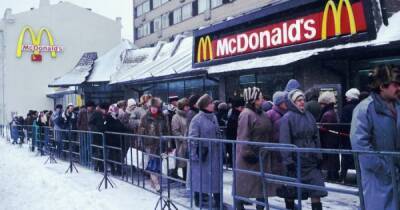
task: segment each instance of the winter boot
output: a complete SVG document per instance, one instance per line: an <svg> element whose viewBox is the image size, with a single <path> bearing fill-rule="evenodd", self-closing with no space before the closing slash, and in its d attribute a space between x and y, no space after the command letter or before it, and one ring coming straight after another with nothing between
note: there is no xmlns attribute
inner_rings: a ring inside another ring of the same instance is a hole
<svg viewBox="0 0 400 210"><path fill-rule="evenodd" d="M320 202L316 203L312 203L312 210L322 210L322 203Z"/></svg>

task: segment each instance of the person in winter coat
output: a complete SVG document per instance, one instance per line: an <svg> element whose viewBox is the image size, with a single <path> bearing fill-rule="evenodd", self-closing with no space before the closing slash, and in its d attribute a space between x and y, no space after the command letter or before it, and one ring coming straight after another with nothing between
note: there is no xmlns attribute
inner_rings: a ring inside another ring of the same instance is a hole
<svg viewBox="0 0 400 210"><path fill-rule="evenodd" d="M149 136L168 136L170 131L169 124L167 116L163 114L161 109L162 103L161 99L157 98L151 98L148 102L148 106L149 108L145 115L142 116L140 123L139 130L139 134ZM166 142L162 142L163 149L164 151L160 151L160 140L152 138L144 138L142 142L146 152L154 155L158 155L168 149L164 147ZM159 181L159 177L155 174L159 174L161 170L161 162L160 158L156 157L151 157L150 162L154 163L158 167L156 168L147 169L155 173L150 174L151 180L151 184L153 188L157 191L161 189Z"/></svg>
<svg viewBox="0 0 400 210"><path fill-rule="evenodd" d="M222 182L221 178L222 174L222 144L214 142L196 140L190 139L191 152L190 156L191 162L191 167L192 175L191 180L194 193L195 192L194 196L195 206L209 206L210 202L214 201L213 206L215 207L220 206L222 193L220 190ZM221 136L217 119L214 113L215 109L215 105L213 103L213 99L207 94L202 95L196 103L200 111L198 114L193 117L189 127L189 138L203 138L216 139ZM208 198L208 202L204 202L205 198Z"/></svg>
<svg viewBox="0 0 400 210"><path fill-rule="evenodd" d="M105 130L109 132L121 133L126 132L126 129L118 117L120 109L117 105L118 104L112 104L109 108L106 116L104 126L105 124ZM106 137L106 145L112 147L119 148L119 150L109 148L108 151L109 156L108 159L113 161L115 162L122 163L121 156L124 157L126 153L123 152L127 149L123 148L122 148L120 136L115 134L107 134ZM111 174L119 176L120 174L121 176L121 165L112 163L110 164L111 170Z"/></svg>
<svg viewBox="0 0 400 210"><path fill-rule="evenodd" d="M246 103L246 107L241 113L239 117L238 126L237 139L238 141L261 142L269 142L272 138L272 124L270 119L261 107L263 101L263 97L260 89L255 87L251 88L244 89L244 99ZM236 189L236 195L248 198L256 198L257 201L264 202L263 185L262 177L242 172L236 172L236 179L234 180ZM236 144L236 168L238 169L256 172L260 172L260 163L259 154L261 146L259 146L248 144ZM280 164L278 163L272 163L272 158L268 156L264 161L265 166L263 164L264 171L270 173L274 164ZM267 191L267 196L276 196L276 186L269 183ZM243 202L237 200L237 210L244 210ZM261 205L257 205L257 210L265 208Z"/></svg>
<svg viewBox="0 0 400 210"><path fill-rule="evenodd" d="M280 137L280 143L287 144L293 144L298 147L311 148L321 148L318 128L315 120L311 113L305 109L305 94L300 90L292 90L288 95L288 103L289 111L281 118ZM322 155L315 153L304 153L300 155L301 163L301 183L319 186L325 186L322 172L320 168L322 161ZM306 189L302 189L302 200L311 196L312 208L314 210L318 210L322 209L320 198L327 196L327 192L325 191ZM283 162L286 167L286 175L293 177L297 177L296 169L297 163L294 152L282 151L281 153ZM282 195L287 199L286 208L289 209L294 209L294 201L292 200L297 198L296 190L292 187L288 187L287 192Z"/></svg>
<svg viewBox="0 0 400 210"><path fill-rule="evenodd" d="M310 88L310 89L306 91L305 95L306 99L305 109L311 113L316 120L317 120L320 118L321 112L321 108L319 104L318 103L318 99L320 94L318 88Z"/></svg>
<svg viewBox="0 0 400 210"><path fill-rule="evenodd" d="M329 132L330 129L336 131L339 129L333 125L323 125L326 124L335 124L339 122L338 116L335 110L336 98L333 92L327 91L322 93L319 97L318 102L321 107L321 115L319 121L322 125L320 131L321 147L325 149L339 149L340 143L340 136ZM332 181L338 181L339 177L340 163L339 154L323 154L323 159L322 168L327 171L327 180Z"/></svg>
<svg viewBox="0 0 400 210"><path fill-rule="evenodd" d="M19 124L18 121L18 117L19 116L15 115L10 123L10 127L11 133L12 144L17 144L18 142L18 136L19 138L18 131Z"/></svg>
<svg viewBox="0 0 400 210"><path fill-rule="evenodd" d="M375 69L371 75L372 79L371 87L372 91L371 95L357 106L354 111L351 126L351 142L353 150L372 151L385 151L400 152L400 103L397 97L400 92L400 73L399 69L388 66L382 66ZM390 210L399 209L399 204L395 200L396 194L399 195L400 191L399 186L394 183L392 178L393 174L398 183L400 178L399 174L400 164L399 158L369 154L360 154L359 159L362 185L363 189L365 210Z"/></svg>
<svg viewBox="0 0 400 210"><path fill-rule="evenodd" d="M52 121L54 125L55 138L55 142L57 150L57 152L60 156L62 148L62 147L63 131L61 131L59 130L65 129L65 125L64 121L62 117L63 113L63 108L61 104L57 104L59 105L56 105L56 108L51 118Z"/></svg>
<svg viewBox="0 0 400 210"><path fill-rule="evenodd" d="M280 121L281 119L286 113L288 109L287 95L288 93L284 91L277 91L273 96L273 101L274 105L272 109L271 110L267 112L267 116L271 119L273 130L272 139L271 137L272 142L277 143L279 143L280 133ZM280 153L273 153L271 154L272 158L272 163L274 163L272 166L272 172L273 174L282 175L284 172L284 165L280 163L282 163L282 159Z"/></svg>
<svg viewBox="0 0 400 210"><path fill-rule="evenodd" d="M352 88L345 93L346 99L346 103L342 110L341 119L340 117L340 122L344 124L350 124L353 116L353 112L355 108L359 103L360 90L356 89L357 88ZM352 155L342 155L341 162L340 180L344 182L346 179L348 169L350 169L355 168L354 159ZM349 136L342 136L341 138L340 147L341 149L350 150L352 149L351 145L350 138ZM350 134L350 125L349 126L346 125L342 128L342 132L346 134Z"/></svg>
<svg viewBox="0 0 400 210"><path fill-rule="evenodd" d="M187 98L183 98L178 101L177 105L176 114L173 116L171 124L172 135L175 136L183 137L187 136L187 131L188 127L187 122L187 114L190 108L189 107L189 101ZM175 140L176 150L176 156L182 158L188 158L188 147L187 140L181 139L177 139ZM183 179L186 180L187 174L187 162L185 161L177 160L177 168L182 168L183 175Z"/></svg>
<svg viewBox="0 0 400 210"><path fill-rule="evenodd" d="M118 120L126 127L128 126L129 122L130 114L126 112L127 106L127 101L123 100L122 100L117 103L117 106L119 110L118 116Z"/></svg>
<svg viewBox="0 0 400 210"><path fill-rule="evenodd" d="M226 138L229 140L236 140L237 138L238 125L239 117L240 113L243 111L245 104L244 99L241 97L236 97L231 100L232 105L232 110L230 115L228 119L227 125ZM226 143L225 146L225 150L227 154L226 158L227 160L226 162L228 167L232 167L233 165L233 154L236 150L237 149L233 147L233 143Z"/></svg>
<svg viewBox="0 0 400 210"><path fill-rule="evenodd" d="M135 131L135 119L133 119L133 113L136 108L137 108L137 104L135 99L131 98L132 99L128 99L127 104L126 113L129 115L128 124L125 125L125 127L130 131L128 132L134 133Z"/></svg>
<svg viewBox="0 0 400 210"><path fill-rule="evenodd" d="M90 131L94 132L98 132L102 133L106 131L105 120L107 112L108 108L109 110L109 105L106 103L102 103L96 107L96 109L92 115L89 119L89 123L88 126ZM93 145L103 147L103 140L101 135L97 134L93 134ZM103 157L103 154L102 149L95 147L92 148L93 156L100 159L104 158ZM104 171L104 166L103 162L99 161L96 161L94 165L94 169L101 172Z"/></svg>
<svg viewBox="0 0 400 210"><path fill-rule="evenodd" d="M66 109L62 116L64 123L66 129L71 130L75 130L77 129L76 125L77 127L76 121L77 123L77 117L74 111L74 106L71 104L69 104Z"/></svg>
<svg viewBox="0 0 400 210"><path fill-rule="evenodd" d="M135 131L134 132L134 133L138 133L139 126L141 119L148 111L148 103L151 99L153 97L149 94L145 94L140 97L140 103L138 107L136 107L130 117L129 121L131 125L133 125Z"/></svg>

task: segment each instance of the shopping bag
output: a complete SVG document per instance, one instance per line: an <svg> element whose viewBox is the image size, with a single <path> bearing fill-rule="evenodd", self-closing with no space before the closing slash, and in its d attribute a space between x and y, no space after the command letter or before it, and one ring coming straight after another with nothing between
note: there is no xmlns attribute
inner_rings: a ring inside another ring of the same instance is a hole
<svg viewBox="0 0 400 210"><path fill-rule="evenodd" d="M125 158L126 162L127 165L131 165L135 167L141 169L146 169L149 161L149 157L148 155L143 153L141 150L137 150L136 148L129 148L127 152L126 159ZM132 158L131 156L132 153ZM143 161L144 163L141 162Z"/></svg>
<svg viewBox="0 0 400 210"><path fill-rule="evenodd" d="M163 174L167 175L168 174L168 170L175 169L176 167L176 149L171 150L173 151L167 153L168 155L168 159L166 154L163 154L162 169ZM169 161L167 164L167 160Z"/></svg>

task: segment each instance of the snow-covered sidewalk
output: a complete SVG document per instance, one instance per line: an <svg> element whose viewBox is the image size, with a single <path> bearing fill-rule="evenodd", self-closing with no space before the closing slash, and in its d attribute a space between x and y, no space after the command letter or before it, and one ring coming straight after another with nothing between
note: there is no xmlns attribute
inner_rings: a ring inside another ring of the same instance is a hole
<svg viewBox="0 0 400 210"><path fill-rule="evenodd" d="M136 187L120 181L113 179L117 186L116 188L104 190L100 192L96 189L102 178L102 175L78 166L79 173L65 174L68 164L60 161L56 164L43 164L47 158L36 156L35 153L29 152L26 146L22 148L11 145L4 140L0 139L0 210L89 210L134 209L143 210L154 209L158 197L153 194Z"/></svg>

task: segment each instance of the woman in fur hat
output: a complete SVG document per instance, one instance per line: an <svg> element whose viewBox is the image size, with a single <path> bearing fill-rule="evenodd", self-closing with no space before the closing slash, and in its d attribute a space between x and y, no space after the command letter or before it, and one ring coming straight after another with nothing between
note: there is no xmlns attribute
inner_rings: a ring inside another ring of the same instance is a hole
<svg viewBox="0 0 400 210"><path fill-rule="evenodd" d="M221 144L219 143L195 140L191 139L191 155L192 186L195 193L194 198L196 207L203 206L209 207L209 203L204 203L204 198L214 198L207 201L212 202L214 199L214 207L220 206L220 201L222 201L220 187L221 189L222 180L220 179L222 171L222 157ZM197 100L197 106L200 111L192 120L189 127L189 137L194 138L202 138L215 139L220 137L220 132L217 119L214 113L215 109L215 105L213 104L213 100L207 93Z"/></svg>
<svg viewBox="0 0 400 210"><path fill-rule="evenodd" d="M288 103L289 111L281 118L280 137L280 143L287 144L293 144L298 147L311 148L321 148L318 128L315 120L312 114L305 109L305 94L300 90L295 89L288 93ZM301 160L301 175L302 183L319 186L325 186L321 169L322 157L320 154L314 153L304 153L300 156ZM312 207L313 210L322 210L322 205L319 198L327 196L327 192L323 191L306 189L302 189L302 200L311 197ZM296 169L297 162L293 152L283 151L281 153L283 162L286 167L286 173L288 176L295 177L297 176ZM294 199L297 199L297 193L296 189L292 187L288 187L284 193L278 195L287 199L286 206L287 209L295 209Z"/></svg>
<svg viewBox="0 0 400 210"><path fill-rule="evenodd" d="M167 117L163 114L161 109L162 103L161 99L157 98L151 98L148 102L147 107L149 107L146 113L142 117L140 121L139 134L149 136L169 136L169 126ZM160 140L153 138L144 138L142 142L145 148L146 153L148 153L156 155L160 155L161 151L160 150ZM151 183L153 188L158 192L161 188L159 182L159 177L156 175L160 173L161 168L156 168L152 168L151 178ZM158 163L154 164L158 167L161 167L161 160L158 158L154 158L150 161L154 162L159 161Z"/></svg>

